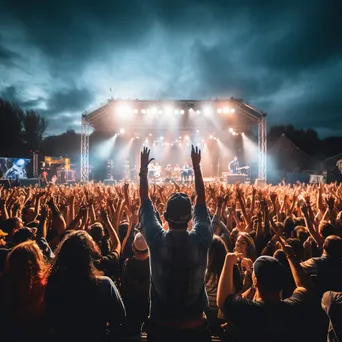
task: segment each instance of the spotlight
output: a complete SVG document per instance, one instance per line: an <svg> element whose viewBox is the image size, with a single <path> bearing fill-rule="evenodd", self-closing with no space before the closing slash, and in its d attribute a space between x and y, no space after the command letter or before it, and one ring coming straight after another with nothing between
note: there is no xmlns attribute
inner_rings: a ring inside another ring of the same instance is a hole
<svg viewBox="0 0 342 342"><path fill-rule="evenodd" d="M205 107L204 110L205 115L206 114L210 114L211 112L211 108L209 107Z"/></svg>
<svg viewBox="0 0 342 342"><path fill-rule="evenodd" d="M164 112L161 110L159 110L159 114L162 114Z"/></svg>
<svg viewBox="0 0 342 342"><path fill-rule="evenodd" d="M190 107L189 112L193 112L194 110L195 109L191 108Z"/></svg>
<svg viewBox="0 0 342 342"><path fill-rule="evenodd" d="M177 116L179 114L179 110L176 109L174 112Z"/></svg>
<svg viewBox="0 0 342 342"><path fill-rule="evenodd" d="M199 133L199 130L196 130L197 133Z"/></svg>
<svg viewBox="0 0 342 342"><path fill-rule="evenodd" d="M233 128L229 128L229 132L233 133L231 132L233 132Z"/></svg>
<svg viewBox="0 0 342 342"><path fill-rule="evenodd" d="M189 136L185 136L185 140L189 140Z"/></svg>
<svg viewBox="0 0 342 342"><path fill-rule="evenodd" d="M160 140L164 140L164 137L162 136L161 135Z"/></svg>
<svg viewBox="0 0 342 342"><path fill-rule="evenodd" d="M202 112L200 110L196 110L196 114L198 115Z"/></svg>
<svg viewBox="0 0 342 342"><path fill-rule="evenodd" d="M181 135L180 137L179 135L179 139L182 139Z"/></svg>
<svg viewBox="0 0 342 342"><path fill-rule="evenodd" d="M146 112L145 108L144 110L143 108L141 111L142 114L145 114Z"/></svg>
<svg viewBox="0 0 342 342"><path fill-rule="evenodd" d="M185 113L183 109L181 111L180 109L180 114L183 115L185 114L183 113Z"/></svg>
<svg viewBox="0 0 342 342"><path fill-rule="evenodd" d="M233 135L235 136L237 133L236 132L232 132Z"/></svg>
<svg viewBox="0 0 342 342"><path fill-rule="evenodd" d="M245 135L243 131L241 134L243 137Z"/></svg>
<svg viewBox="0 0 342 342"><path fill-rule="evenodd" d="M155 114L157 113L157 109L154 107L152 107L151 110L152 113Z"/></svg>
<svg viewBox="0 0 342 342"><path fill-rule="evenodd" d="M121 133L119 134L124 134L125 133L125 129L121 128L119 132Z"/></svg>
<svg viewBox="0 0 342 342"><path fill-rule="evenodd" d="M152 133L149 133L149 136L152 136Z"/></svg>
<svg viewBox="0 0 342 342"><path fill-rule="evenodd" d="M230 113L234 113L235 111L234 107L233 109L232 107L230 110Z"/></svg>
<svg viewBox="0 0 342 342"><path fill-rule="evenodd" d="M173 143L171 143L171 146L173 146Z"/></svg>
<svg viewBox="0 0 342 342"><path fill-rule="evenodd" d="M213 135L210 135L210 139L213 139Z"/></svg>
<svg viewBox="0 0 342 342"><path fill-rule="evenodd" d="M230 110L228 107L224 107L223 112L224 114L228 114Z"/></svg>
<svg viewBox="0 0 342 342"><path fill-rule="evenodd" d="M217 113L220 114L222 113L222 108L218 108L220 109L217 109Z"/></svg>
<svg viewBox="0 0 342 342"><path fill-rule="evenodd" d="M134 109L134 114L137 114L138 112L138 110L136 109Z"/></svg>
<svg viewBox="0 0 342 342"><path fill-rule="evenodd" d="M172 109L168 107L164 110L166 114L171 114L172 113Z"/></svg>

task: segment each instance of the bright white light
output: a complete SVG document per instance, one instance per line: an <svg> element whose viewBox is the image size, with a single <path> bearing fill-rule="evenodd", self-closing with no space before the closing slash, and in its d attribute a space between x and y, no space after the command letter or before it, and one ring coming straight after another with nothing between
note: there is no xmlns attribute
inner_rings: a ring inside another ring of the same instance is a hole
<svg viewBox="0 0 342 342"><path fill-rule="evenodd" d="M234 113L235 111L234 107L233 109L232 107L230 110L230 113Z"/></svg>
<svg viewBox="0 0 342 342"><path fill-rule="evenodd" d="M193 108L190 108L189 111L192 112L194 111Z"/></svg>
<svg viewBox="0 0 342 342"><path fill-rule="evenodd" d="M199 133L199 130L195 131L198 133Z"/></svg>
<svg viewBox="0 0 342 342"><path fill-rule="evenodd" d="M127 105L120 105L118 108L118 109L120 113L126 113L131 111L131 108Z"/></svg>
<svg viewBox="0 0 342 342"><path fill-rule="evenodd" d="M183 109L181 111L180 109L180 114L183 115L185 113Z"/></svg>
<svg viewBox="0 0 342 342"><path fill-rule="evenodd" d="M149 133L149 136L152 136L152 133Z"/></svg>
<svg viewBox="0 0 342 342"><path fill-rule="evenodd" d="M211 114L212 111L210 107L205 107L204 109L204 113L207 114Z"/></svg>
<svg viewBox="0 0 342 342"><path fill-rule="evenodd" d="M228 107L224 107L223 112L224 114L228 114L230 110Z"/></svg>
<svg viewBox="0 0 342 342"><path fill-rule="evenodd" d="M222 109L220 107L217 111L217 113L221 114L222 113Z"/></svg>
<svg viewBox="0 0 342 342"><path fill-rule="evenodd" d="M200 110L196 110L196 114L198 115L202 112Z"/></svg>
<svg viewBox="0 0 342 342"><path fill-rule="evenodd" d="M231 132L233 132L233 128L229 128L229 132L233 133Z"/></svg>
<svg viewBox="0 0 342 342"><path fill-rule="evenodd" d="M119 134L124 134L125 133L125 129L121 128L119 132L121 133Z"/></svg>
<svg viewBox="0 0 342 342"><path fill-rule="evenodd" d="M189 146L189 143L186 143L186 146Z"/></svg>
<svg viewBox="0 0 342 342"><path fill-rule="evenodd" d="M145 108L144 110L143 108L141 111L142 114L145 114L146 112Z"/></svg>
<svg viewBox="0 0 342 342"><path fill-rule="evenodd" d="M210 139L213 139L213 135L210 135Z"/></svg>
<svg viewBox="0 0 342 342"><path fill-rule="evenodd" d="M167 114L171 114L172 113L172 109L169 107L168 106L165 110L166 115Z"/></svg>
<svg viewBox="0 0 342 342"><path fill-rule="evenodd" d="M164 137L162 136L161 135L160 140L164 140Z"/></svg>
<svg viewBox="0 0 342 342"><path fill-rule="evenodd" d="M171 146L173 146L173 143L171 143Z"/></svg>
<svg viewBox="0 0 342 342"><path fill-rule="evenodd" d="M134 109L134 113L137 114L138 112L138 110L136 109Z"/></svg>
<svg viewBox="0 0 342 342"><path fill-rule="evenodd" d="M179 139L182 139L181 135L180 137L179 135Z"/></svg>
<svg viewBox="0 0 342 342"><path fill-rule="evenodd" d="M231 133L235 136L236 134L236 132Z"/></svg>
<svg viewBox="0 0 342 342"><path fill-rule="evenodd" d="M161 110L160 109L158 113L161 114L164 112Z"/></svg>
<svg viewBox="0 0 342 342"><path fill-rule="evenodd" d="M245 135L243 131L241 134L243 137Z"/></svg>
<svg viewBox="0 0 342 342"><path fill-rule="evenodd" d="M174 112L176 115L179 114L179 110L176 109Z"/></svg>
<svg viewBox="0 0 342 342"><path fill-rule="evenodd" d="M146 144L148 142L148 138L146 138L145 140Z"/></svg>
<svg viewBox="0 0 342 342"><path fill-rule="evenodd" d="M152 113L155 114L157 113L157 109L154 107L152 107L151 110Z"/></svg>
<svg viewBox="0 0 342 342"><path fill-rule="evenodd" d="M189 136L185 136L185 138L188 142L189 139Z"/></svg>

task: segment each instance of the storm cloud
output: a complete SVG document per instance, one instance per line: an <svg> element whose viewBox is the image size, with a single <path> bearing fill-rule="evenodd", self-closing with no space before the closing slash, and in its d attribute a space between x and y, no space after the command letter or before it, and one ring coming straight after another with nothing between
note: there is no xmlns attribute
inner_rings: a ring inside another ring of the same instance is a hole
<svg viewBox="0 0 342 342"><path fill-rule="evenodd" d="M340 95L342 67L342 23L342 2L338 0L287 1L221 0L183 0L83 1L79 0L54 2L40 1L6 1L0 3L0 96L17 101L26 108L35 108L49 120L49 133L59 133L68 128L79 129L80 114L87 109L95 107L111 96L118 98L181 99L189 98L202 99L233 96L244 99L267 113L270 124L291 123L300 127L314 127L322 136L342 134L342 99Z"/></svg>

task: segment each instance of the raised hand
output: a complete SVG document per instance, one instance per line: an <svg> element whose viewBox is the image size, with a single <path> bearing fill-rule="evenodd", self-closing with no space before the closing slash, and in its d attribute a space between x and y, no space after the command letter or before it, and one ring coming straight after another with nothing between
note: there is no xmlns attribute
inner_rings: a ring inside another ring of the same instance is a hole
<svg viewBox="0 0 342 342"><path fill-rule="evenodd" d="M149 149L146 147L144 147L142 152L141 153L141 167L146 168L147 168L150 163L154 160L155 160L155 158L151 158L150 160L150 149Z"/></svg>
<svg viewBox="0 0 342 342"><path fill-rule="evenodd" d="M198 147L194 147L192 144L191 155L191 156L193 167L199 167L201 160L201 151Z"/></svg>

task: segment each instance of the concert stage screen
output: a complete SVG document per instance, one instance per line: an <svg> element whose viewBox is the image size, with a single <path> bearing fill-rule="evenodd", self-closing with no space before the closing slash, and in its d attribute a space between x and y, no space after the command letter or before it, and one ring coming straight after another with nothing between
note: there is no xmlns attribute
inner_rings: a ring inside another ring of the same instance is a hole
<svg viewBox="0 0 342 342"><path fill-rule="evenodd" d="M1 178L9 179L13 181L17 180L18 179L27 179L31 175L32 161L31 159L19 158L1 158L0 156L0 172Z"/></svg>

